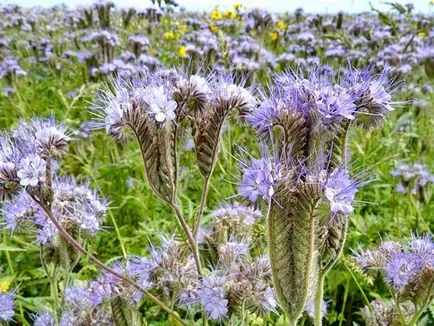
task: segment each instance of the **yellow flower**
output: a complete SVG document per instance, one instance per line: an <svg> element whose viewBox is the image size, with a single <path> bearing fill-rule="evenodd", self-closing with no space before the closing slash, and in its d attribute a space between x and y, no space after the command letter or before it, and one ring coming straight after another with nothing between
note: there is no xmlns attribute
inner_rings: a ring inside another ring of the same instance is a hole
<svg viewBox="0 0 434 326"><path fill-rule="evenodd" d="M209 27L210 31L214 33L215 33L219 30L218 29L217 25L213 24L212 23Z"/></svg>
<svg viewBox="0 0 434 326"><path fill-rule="evenodd" d="M212 11L211 14L211 19L215 20L219 20L223 18L222 12L216 9L217 10Z"/></svg>
<svg viewBox="0 0 434 326"><path fill-rule="evenodd" d="M184 24L179 26L179 30L183 33L185 33L187 30L187 25Z"/></svg>
<svg viewBox="0 0 434 326"><path fill-rule="evenodd" d="M234 3L233 6L235 10L240 10L238 9L242 8L242 4L238 3Z"/></svg>
<svg viewBox="0 0 434 326"><path fill-rule="evenodd" d="M165 32L163 36L165 40L173 40L175 37L174 33L172 32Z"/></svg>
<svg viewBox="0 0 434 326"><path fill-rule="evenodd" d="M230 19L233 19L237 17L236 13L230 10L228 10L225 12L225 16Z"/></svg>
<svg viewBox="0 0 434 326"><path fill-rule="evenodd" d="M10 286L10 282L6 281L0 281L0 293L5 292L7 292L8 291Z"/></svg>
<svg viewBox="0 0 434 326"><path fill-rule="evenodd" d="M284 22L280 20L278 22L277 20L276 27L278 28L282 30L283 30L287 29L288 25Z"/></svg>
<svg viewBox="0 0 434 326"><path fill-rule="evenodd" d="M279 35L280 36L278 31L274 31L271 33L271 37L272 41L277 41L279 39Z"/></svg>
<svg viewBox="0 0 434 326"><path fill-rule="evenodd" d="M179 57L183 57L185 56L187 52L187 48L185 46L181 46L178 50L178 55Z"/></svg>
<svg viewBox="0 0 434 326"><path fill-rule="evenodd" d="M418 36L421 38L423 38L427 35L426 32L422 31L418 33Z"/></svg>

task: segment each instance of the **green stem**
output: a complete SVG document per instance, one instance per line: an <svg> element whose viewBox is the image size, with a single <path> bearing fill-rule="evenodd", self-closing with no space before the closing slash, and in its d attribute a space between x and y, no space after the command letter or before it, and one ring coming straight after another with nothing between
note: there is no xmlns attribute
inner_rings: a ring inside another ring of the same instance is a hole
<svg viewBox="0 0 434 326"><path fill-rule="evenodd" d="M288 326L296 326L297 324L297 320L288 320Z"/></svg>
<svg viewBox="0 0 434 326"><path fill-rule="evenodd" d="M70 259L68 249L68 242L63 238L61 238L60 241L59 252L60 250L60 259L64 272L64 290L67 288L70 280L70 274L71 270L70 263Z"/></svg>
<svg viewBox="0 0 434 326"><path fill-rule="evenodd" d="M173 202L171 205L174 212L187 238L188 243L192 252L195 262L197 271L200 276L202 275L201 264L198 248L197 243L192 234L184 218L180 209L176 202Z"/></svg>
<svg viewBox="0 0 434 326"><path fill-rule="evenodd" d="M347 300L348 296L349 287L350 283L350 278L347 278L344 295L342 307L340 316L339 325L340 326L342 325L344 318L344 314Z"/></svg>
<svg viewBox="0 0 434 326"><path fill-rule="evenodd" d="M325 274L320 274L319 277L316 291L314 299L314 325L317 326L321 326L322 324L322 313L321 309L323 298L324 290L324 286Z"/></svg>
<svg viewBox="0 0 434 326"><path fill-rule="evenodd" d="M364 300L366 305L371 313L372 313L372 309L370 303L370 302L367 297L363 289L352 271L345 263L344 265L345 267L350 274L352 278L356 284L361 293L362 297Z"/></svg>
<svg viewBox="0 0 434 326"><path fill-rule="evenodd" d="M115 218L111 211L109 211L109 214L115 230L117 237L121 247L122 253L125 260L127 257L127 252L126 252L124 244Z"/></svg>
<svg viewBox="0 0 434 326"><path fill-rule="evenodd" d="M50 282L50 293L52 301L52 305L54 322L55 325L58 325L59 321L58 317L59 305L58 281L58 265L54 263L52 276Z"/></svg>
<svg viewBox="0 0 434 326"><path fill-rule="evenodd" d="M402 324L404 326L406 325L406 320L403 314L398 298L391 290L391 294L398 312L399 317Z"/></svg>
<svg viewBox="0 0 434 326"><path fill-rule="evenodd" d="M211 177L211 172L208 177L205 179L202 191L202 194L198 213L196 223L194 227L194 238L197 243L197 241L202 220L204 211L206 204L207 197L209 190L210 181Z"/></svg>

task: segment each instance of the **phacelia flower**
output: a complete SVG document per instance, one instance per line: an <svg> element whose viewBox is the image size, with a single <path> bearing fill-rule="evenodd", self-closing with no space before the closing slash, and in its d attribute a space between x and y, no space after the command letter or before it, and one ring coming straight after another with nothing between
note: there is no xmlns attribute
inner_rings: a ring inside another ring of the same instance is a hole
<svg viewBox="0 0 434 326"><path fill-rule="evenodd" d="M175 109L176 111L177 106L176 102L168 98L164 90L163 85L159 87L151 87L145 91L145 95L143 96L143 100L148 104L150 113L154 118L157 122L162 123L162 122L175 120L176 116Z"/></svg>
<svg viewBox="0 0 434 326"><path fill-rule="evenodd" d="M31 154L26 157L20 162L20 168L17 172L17 175L20 180L20 184L25 187L28 186L37 186L39 182L41 182L44 180L46 168L46 163L39 155Z"/></svg>
<svg viewBox="0 0 434 326"><path fill-rule="evenodd" d="M392 286L396 289L399 289L409 284L410 280L422 269L423 263L420 258L415 255L411 253L401 253L394 255L388 264L386 270L386 276L389 283Z"/></svg>
<svg viewBox="0 0 434 326"><path fill-rule="evenodd" d="M33 325L36 326L53 326L55 325L53 316L50 313L46 312L44 313L43 313L33 316Z"/></svg>
<svg viewBox="0 0 434 326"><path fill-rule="evenodd" d="M352 205L353 202L358 189L357 188L357 184L351 179L349 174L346 170L340 169L336 169L327 179L324 190L325 197L326 197L330 204L330 209L333 214L335 214L339 212L345 214L349 214L353 212L354 208Z"/></svg>
<svg viewBox="0 0 434 326"><path fill-rule="evenodd" d="M227 316L228 310L228 300L226 297L224 286L225 279L223 277L212 275L203 280L202 287L199 292L200 301L206 313L210 319L215 320L219 320Z"/></svg>
<svg viewBox="0 0 434 326"><path fill-rule="evenodd" d="M266 200L270 200L274 193L274 177L273 166L272 161L268 158L265 157L260 159L252 159L250 165L242 167L243 176L238 190L239 195L253 202L257 201L259 197L261 197Z"/></svg>
<svg viewBox="0 0 434 326"><path fill-rule="evenodd" d="M4 321L8 321L9 320L13 317L15 313L13 309L14 307L13 294L11 293L0 293L0 320Z"/></svg>

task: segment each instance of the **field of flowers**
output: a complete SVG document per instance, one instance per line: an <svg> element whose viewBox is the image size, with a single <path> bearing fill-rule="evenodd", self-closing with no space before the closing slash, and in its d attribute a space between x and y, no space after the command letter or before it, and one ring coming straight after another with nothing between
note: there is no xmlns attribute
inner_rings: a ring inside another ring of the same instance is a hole
<svg viewBox="0 0 434 326"><path fill-rule="evenodd" d="M434 174L434 13L417 14L412 5L390 4L390 10L351 15L342 12L331 15L305 14L301 8L292 13L278 14L237 4L230 8L201 13L182 10L169 0L146 10L116 8L111 1L102 0L86 7L21 8L15 5L0 6L0 325L12 325L326 325L434 325L434 206L431 196Z"/></svg>

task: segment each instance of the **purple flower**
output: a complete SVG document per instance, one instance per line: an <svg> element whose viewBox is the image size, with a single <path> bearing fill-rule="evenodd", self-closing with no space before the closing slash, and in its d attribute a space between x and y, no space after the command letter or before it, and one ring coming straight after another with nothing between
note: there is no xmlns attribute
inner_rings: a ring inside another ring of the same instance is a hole
<svg viewBox="0 0 434 326"><path fill-rule="evenodd" d="M272 161L269 158L265 157L260 159L252 159L250 165L245 165L241 167L243 175L238 191L239 195L255 203L259 197L261 197L266 200L270 200L274 193L274 174Z"/></svg>
<svg viewBox="0 0 434 326"><path fill-rule="evenodd" d="M349 120L354 120L354 113L356 110L356 105L354 104L354 100L351 95L345 92L345 89L341 88L334 86L336 87L326 87L320 90L317 97L316 101L317 107L318 112L321 114L323 123L327 125L334 121L338 117L342 117Z"/></svg>
<svg viewBox="0 0 434 326"><path fill-rule="evenodd" d="M201 290L200 288L199 295L200 301L203 307L205 312L211 320L219 320L227 316L228 310L228 298L227 300L224 287L225 279L221 277L215 275L211 275L203 280Z"/></svg>
<svg viewBox="0 0 434 326"><path fill-rule="evenodd" d="M338 168L330 174L326 181L324 191L325 196L330 204L330 209L333 214L335 214L339 212L345 214L349 214L353 212L354 208L352 205L356 194L358 190L358 184L351 179L349 174L345 169Z"/></svg>
<svg viewBox="0 0 434 326"><path fill-rule="evenodd" d="M33 316L34 322L33 326L54 326L54 319L50 313L46 312L44 313L43 313Z"/></svg>
<svg viewBox="0 0 434 326"><path fill-rule="evenodd" d="M432 263L434 268L434 242L431 236L430 235L426 235L422 237L418 237L413 234L411 240L409 244L411 252L418 256L426 262L424 263Z"/></svg>
<svg viewBox="0 0 434 326"><path fill-rule="evenodd" d="M218 208L214 210L211 214L212 217L218 220L227 220L230 222L239 223L243 223L247 225L252 225L262 216L261 211L256 209L252 207L244 206L237 202L231 204L225 204Z"/></svg>
<svg viewBox="0 0 434 326"><path fill-rule="evenodd" d="M17 175L20 180L20 184L25 187L28 186L37 186L39 182L43 182L45 177L46 167L46 162L39 156L35 154L31 154L23 158L20 162L20 168L17 172Z"/></svg>
<svg viewBox="0 0 434 326"><path fill-rule="evenodd" d="M13 299L14 297L12 293L0 293L0 320L6 321L11 319L14 315L15 313L13 307L14 309L14 304Z"/></svg>
<svg viewBox="0 0 434 326"><path fill-rule="evenodd" d="M145 288L149 288L151 284L151 273L159 267L153 259L145 258L138 258L136 259L130 259L127 263L126 271L131 278L136 279L141 286Z"/></svg>
<svg viewBox="0 0 434 326"><path fill-rule="evenodd" d="M75 309L82 311L88 309L94 305L94 301L92 303L91 292L88 287L69 287L65 289L64 298L67 305Z"/></svg>
<svg viewBox="0 0 434 326"><path fill-rule="evenodd" d="M409 284L413 277L420 271L423 266L423 261L419 257L412 253L399 253L394 255L390 261L387 265L386 272L386 277L389 283L393 287L398 290L404 287Z"/></svg>

